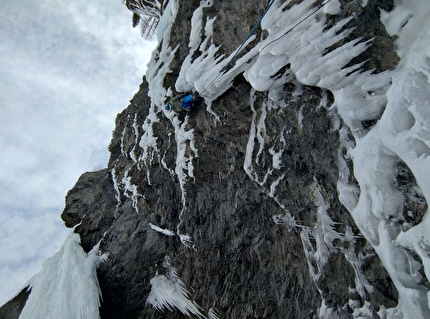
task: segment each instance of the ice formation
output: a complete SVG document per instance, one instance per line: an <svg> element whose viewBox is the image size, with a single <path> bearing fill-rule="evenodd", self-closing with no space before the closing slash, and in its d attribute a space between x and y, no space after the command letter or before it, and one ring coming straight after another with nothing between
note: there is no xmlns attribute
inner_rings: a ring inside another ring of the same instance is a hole
<svg viewBox="0 0 430 319"><path fill-rule="evenodd" d="M87 255L80 244L80 236L75 233L71 233L67 239L59 252L52 257L45 261L40 272L30 279L29 284L31 293L18 319L55 319L59 318L70 319L98 319L101 294L98 282L96 271L100 263L107 259L107 255L99 255L99 248L97 244Z"/></svg>
<svg viewBox="0 0 430 319"><path fill-rule="evenodd" d="M170 261L167 256L162 264L166 271L166 274L158 274L150 280L151 286L151 291L147 299L147 303L151 305L158 310L162 310L166 309L171 311L175 308L182 312L184 314L190 317L193 315L199 318L206 318L201 312L201 308L194 302L190 298L189 292L187 290L185 285L178 275L178 270L174 267L170 265ZM213 311L209 312L213 315Z"/></svg>
<svg viewBox="0 0 430 319"><path fill-rule="evenodd" d="M162 228L151 223L149 223L149 225L154 231L158 232L167 236L173 236L176 234L172 231L167 229Z"/></svg>

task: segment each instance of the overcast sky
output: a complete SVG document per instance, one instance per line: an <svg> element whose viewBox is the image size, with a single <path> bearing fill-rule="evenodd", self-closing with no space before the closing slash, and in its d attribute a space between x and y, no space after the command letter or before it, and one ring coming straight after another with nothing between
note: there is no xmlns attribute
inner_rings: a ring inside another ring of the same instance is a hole
<svg viewBox="0 0 430 319"><path fill-rule="evenodd" d="M107 148L110 141L116 114L123 110L137 90L155 43L143 40L138 30L131 27L131 12L126 9L121 0L5 0L0 2L0 241L0 306L20 291L28 279L39 270L43 261L58 251L70 230L65 227L60 217L64 204L64 197L83 172L105 167L109 156Z"/></svg>

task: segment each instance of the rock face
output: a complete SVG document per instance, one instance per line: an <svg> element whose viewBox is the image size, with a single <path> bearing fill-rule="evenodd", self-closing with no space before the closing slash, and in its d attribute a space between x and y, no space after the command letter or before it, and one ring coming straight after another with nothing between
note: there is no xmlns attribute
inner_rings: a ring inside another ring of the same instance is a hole
<svg viewBox="0 0 430 319"><path fill-rule="evenodd" d="M62 217L69 228L81 223L75 230L81 235L83 248L88 251L101 240L101 251L109 253L109 260L101 265L98 275L103 297L100 318L187 318L177 303L164 307L148 298L154 292L155 278L162 278L174 284L181 280L188 293L184 294L196 310L190 310L189 316L215 318L317 318L330 312L330 318L353 318L361 315L367 318L380 318L381 309L397 307L398 293L375 251L361 233L348 211L339 200L337 188L340 166L346 164L352 171L352 163L343 152L340 136L343 123L333 107L334 98L331 92L314 86L307 86L293 79L275 91L256 91L242 75L234 76L232 87L213 101L204 100L181 120L167 117L148 95L151 85L145 78L130 104L116 119L116 128L109 148L111 156L107 169L83 175L66 197L66 205ZM363 69L376 68L376 73L394 67L398 60L390 38L379 20L379 9L392 10L393 1L371 1L364 7L353 1L340 1L340 12L328 19L328 23L334 24L342 18L355 14L348 27L358 26L350 37L375 37L372 47L352 62L367 61ZM239 46L264 10L267 1L236 0L232 1L214 1L202 11L205 18L218 17L213 23L213 42L220 47L219 52L229 54ZM169 46L177 49L172 54L168 72L162 80L164 87L174 89L181 66L189 51L188 43L192 27L190 20L201 1L178 1L177 12L170 36ZM378 120L376 116L361 123L364 131ZM274 93L283 106L271 105ZM264 38L265 34L258 28L256 36ZM288 66L278 74L283 76ZM350 183L357 183L350 175Z"/></svg>
<svg viewBox="0 0 430 319"><path fill-rule="evenodd" d="M129 107L118 116L110 149L112 156L107 170L83 176L69 193L63 218L69 226L83 220L76 230L82 235L84 248L88 250L102 238L101 250L109 253L109 261L100 266L99 277L103 298L101 318L185 318L180 311L159 312L146 302L151 290L151 279L158 274L169 274L168 265L175 267L190 293L190 298L201 307L201 313L207 316L210 309L223 318L316 318L323 301L325 307L335 309L333 317L352 318L352 304L358 309L368 302L376 311L383 307L389 308L397 305L397 292L374 251L361 235L348 212L337 199L339 136L335 122L339 120L330 110L333 100L331 92L292 81L279 92L288 108L266 110L268 92L256 92L239 74L232 88L212 103L212 108L219 116L218 120L202 105L194 109L180 127L184 133L193 130L193 140L186 141L181 149L177 130L163 114L150 123L148 116L153 105L148 95L148 84L144 81ZM260 1L217 1L204 14L218 16L214 26L214 40L226 52L232 52L243 40L264 9ZM186 45L191 29L190 20L200 1L184 1L179 4L169 46L178 48L171 63L171 72L164 78L164 85L173 87L181 64L190 50ZM333 221L333 231L356 236L331 243L325 262L318 258L314 232L318 224L320 205L326 205L325 215ZM251 127L263 119L266 129L259 138L274 148L253 149L252 154L259 159L250 176L244 168ZM183 184L178 176L177 160L181 153L191 159L193 172ZM359 17L362 31L373 30L372 26L379 25L377 7L373 3L359 13L366 16L367 30ZM281 147L286 150L280 156L283 165L268 177L266 173L273 163L271 153L278 151ZM377 34L380 39L373 47L373 51L390 50L391 40L386 34ZM270 195L270 183L262 184L265 177L275 181L280 175L288 175L278 186L276 199ZM155 149L142 147L150 137L146 133L150 124L157 140ZM288 209L300 226L287 227L284 207ZM153 230L150 225L175 232L173 237ZM375 53L369 63L383 68L383 63ZM361 282L355 279L359 275L367 279ZM353 10L352 5L343 4L348 10ZM113 201L116 186L118 196ZM361 287L364 281L370 286Z"/></svg>
<svg viewBox="0 0 430 319"><path fill-rule="evenodd" d="M14 318L18 318L24 306L29 295L29 292L25 289L24 289L14 298L5 304L0 308L0 318L5 319Z"/></svg>

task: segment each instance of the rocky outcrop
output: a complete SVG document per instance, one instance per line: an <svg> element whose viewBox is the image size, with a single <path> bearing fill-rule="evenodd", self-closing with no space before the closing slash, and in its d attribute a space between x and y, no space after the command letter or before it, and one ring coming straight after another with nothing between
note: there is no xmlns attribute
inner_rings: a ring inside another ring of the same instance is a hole
<svg viewBox="0 0 430 319"><path fill-rule="evenodd" d="M87 252L91 250L95 242L97 243L103 236L103 233L111 226L114 217L116 202L116 194L113 186L112 177L109 169L104 169L96 172L88 172L83 174L79 179L73 189L67 193L65 207L62 217L67 227L73 227L79 224L77 230L81 236L81 244Z"/></svg>
<svg viewBox="0 0 430 319"><path fill-rule="evenodd" d="M3 319L7 319L18 318L21 312L30 293L27 289L29 287L27 287L17 294L13 299L9 301L1 307L0 308L0 318Z"/></svg>

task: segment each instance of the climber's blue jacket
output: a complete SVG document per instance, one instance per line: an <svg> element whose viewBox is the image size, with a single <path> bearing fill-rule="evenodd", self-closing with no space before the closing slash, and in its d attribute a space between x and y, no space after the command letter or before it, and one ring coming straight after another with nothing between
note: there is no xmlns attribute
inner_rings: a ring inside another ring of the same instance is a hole
<svg viewBox="0 0 430 319"><path fill-rule="evenodd" d="M176 95L170 99L169 103L165 105L166 110L172 110L176 112L176 113L180 113L184 111L190 111L192 106L194 105L195 99L195 98L192 92L188 94Z"/></svg>
<svg viewBox="0 0 430 319"><path fill-rule="evenodd" d="M179 102L184 109L189 109L194 103L194 97L192 93L189 94L185 96L181 99L179 101L181 102Z"/></svg>

